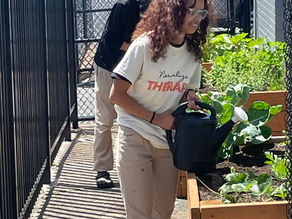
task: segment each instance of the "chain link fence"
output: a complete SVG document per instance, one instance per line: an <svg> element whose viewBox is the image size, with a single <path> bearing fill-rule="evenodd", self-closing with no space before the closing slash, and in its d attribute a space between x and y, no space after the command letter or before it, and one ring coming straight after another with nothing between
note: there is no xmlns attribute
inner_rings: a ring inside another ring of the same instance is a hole
<svg viewBox="0 0 292 219"><path fill-rule="evenodd" d="M289 203L287 211L287 216L288 218L292 218L292 205L291 201L292 195L292 191L291 187L292 183L292 170L291 166L292 160L292 148L291 144L292 140L292 0L284 0L284 4L285 8L284 13L284 21L285 41L287 45L286 48L286 81L288 93L286 99L286 108L288 116L288 118L286 118L286 126L288 142L289 142L287 146L287 150L289 157L289 162L287 165L289 169L289 175L287 185L288 185L287 189L288 193L287 201L288 199Z"/></svg>
<svg viewBox="0 0 292 219"><path fill-rule="evenodd" d="M102 34L103 29L112 7L117 1L115 0L75 0L75 40L77 52L77 83L78 121L90 120L94 120L94 82L93 61L95 52ZM215 17L214 30L218 33L235 33L235 29L237 28L239 32L245 31L249 32L250 26L243 28L241 18L246 18L245 23L250 24L250 10L251 0L213 0Z"/></svg>
<svg viewBox="0 0 292 219"><path fill-rule="evenodd" d="M99 41L101 37L104 26L109 15L111 9L116 2L116 0L75 0L75 34L76 38L75 40L77 52L77 91L78 113L78 119L82 121L83 120L94 120L94 74L93 69L94 55Z"/></svg>
<svg viewBox="0 0 292 219"><path fill-rule="evenodd" d="M250 33L251 29L251 21L253 4L253 0L213 0L214 12L214 22L213 27L215 33L228 33L233 34L237 33L244 32Z"/></svg>

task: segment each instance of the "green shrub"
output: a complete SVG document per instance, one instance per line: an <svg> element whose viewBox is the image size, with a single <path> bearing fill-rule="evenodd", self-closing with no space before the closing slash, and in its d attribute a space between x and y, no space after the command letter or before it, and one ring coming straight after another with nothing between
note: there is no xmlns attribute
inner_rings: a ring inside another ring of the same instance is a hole
<svg viewBox="0 0 292 219"><path fill-rule="evenodd" d="M224 34L211 37L204 48L204 56L203 60L210 60L214 63L212 69L208 74L206 79L216 90L221 91L226 90L229 86L233 86L240 83L245 84L249 87L251 91L276 90L284 90L286 85L284 79L284 65L285 61L284 56L285 53L284 48L285 43L279 42L269 42L262 38L255 39L247 38L247 34L245 33L232 36Z"/></svg>

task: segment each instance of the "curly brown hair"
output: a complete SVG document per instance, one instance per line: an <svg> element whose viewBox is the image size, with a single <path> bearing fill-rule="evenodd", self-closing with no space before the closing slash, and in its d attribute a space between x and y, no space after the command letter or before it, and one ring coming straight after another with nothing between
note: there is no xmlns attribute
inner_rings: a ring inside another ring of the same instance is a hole
<svg viewBox="0 0 292 219"><path fill-rule="evenodd" d="M187 11L186 0L153 0L137 25L135 32L133 34L134 39L144 33L148 33L150 40L150 51L152 54L152 59L155 63L160 58L165 58L166 51L169 44L175 37L175 33L182 28ZM201 21L200 26L193 34L187 34L186 39L188 51L195 55L195 60L200 60L203 54L201 47L206 41L207 30L209 23L208 16L205 19ZM204 0L205 7L206 11L208 8L207 4L207 0ZM196 0L194 2L195 5Z"/></svg>

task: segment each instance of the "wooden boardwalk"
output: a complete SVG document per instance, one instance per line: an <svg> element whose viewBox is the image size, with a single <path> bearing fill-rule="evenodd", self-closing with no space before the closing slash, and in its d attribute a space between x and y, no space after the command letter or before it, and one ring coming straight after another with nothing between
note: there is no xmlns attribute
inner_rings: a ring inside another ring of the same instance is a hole
<svg viewBox="0 0 292 219"><path fill-rule="evenodd" d="M92 170L93 166L93 141L94 139L93 122L79 124L82 128L72 132L72 142L64 142L56 158L52 167L52 174L51 185L45 185L42 190L36 203L30 218L59 219L59 218L66 219L87 219L91 218L102 219L120 219L126 217L122 198L120 190L116 168L110 172L116 187L109 189L97 189L95 179L96 172ZM173 214L172 219L182 219L187 218L187 211L186 200L178 200ZM113 129L113 138L116 138L116 125Z"/></svg>

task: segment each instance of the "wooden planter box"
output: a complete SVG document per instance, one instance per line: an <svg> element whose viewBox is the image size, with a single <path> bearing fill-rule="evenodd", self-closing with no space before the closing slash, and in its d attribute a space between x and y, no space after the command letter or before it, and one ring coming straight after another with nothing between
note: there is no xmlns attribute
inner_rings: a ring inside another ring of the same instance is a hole
<svg viewBox="0 0 292 219"><path fill-rule="evenodd" d="M189 219L230 219L234 218L239 219L286 219L286 211L288 203L287 201L258 202L230 204L222 204L221 200L214 200L200 201L199 196L199 192L196 178L195 174L191 173L187 173L187 193L188 199Z"/></svg>
<svg viewBox="0 0 292 219"><path fill-rule="evenodd" d="M213 63L211 62L203 62L202 65L206 70L208 73L210 71L213 65Z"/></svg>
<svg viewBox="0 0 292 219"><path fill-rule="evenodd" d="M282 106L282 111L271 119L267 124L272 130L273 132L273 136L279 136L283 135L282 131L287 129L286 128L285 121L285 116L287 116L286 107L286 102L285 104L287 92L285 91L264 91L260 92L251 92L248 100L246 104L246 111L250 105L255 101L264 101L268 103L270 104L268 105L277 105L281 104Z"/></svg>

